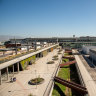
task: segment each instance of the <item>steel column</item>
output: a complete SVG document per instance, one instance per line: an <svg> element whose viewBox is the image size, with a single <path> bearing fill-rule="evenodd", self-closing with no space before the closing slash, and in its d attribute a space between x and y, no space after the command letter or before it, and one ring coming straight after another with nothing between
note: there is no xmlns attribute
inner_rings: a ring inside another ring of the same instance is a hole
<svg viewBox="0 0 96 96"><path fill-rule="evenodd" d="M0 86L2 83L2 78L1 75L2 77L1 73L1 69L0 71Z"/></svg>
<svg viewBox="0 0 96 96"><path fill-rule="evenodd" d="M17 64L17 70L19 74L19 61Z"/></svg>
<svg viewBox="0 0 96 96"><path fill-rule="evenodd" d="M8 67L6 69L7 79L8 81L9 77Z"/></svg>
<svg viewBox="0 0 96 96"><path fill-rule="evenodd" d="M14 64L13 66L13 77L14 75Z"/></svg>

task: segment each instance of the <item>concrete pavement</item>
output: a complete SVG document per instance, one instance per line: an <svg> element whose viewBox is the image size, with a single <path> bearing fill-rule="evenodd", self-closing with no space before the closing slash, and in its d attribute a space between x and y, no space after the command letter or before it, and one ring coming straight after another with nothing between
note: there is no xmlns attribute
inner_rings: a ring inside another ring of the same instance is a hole
<svg viewBox="0 0 96 96"><path fill-rule="evenodd" d="M84 65L84 63L79 56L80 55L74 55L77 63L77 65L79 69L81 74L86 87L88 91L88 95L91 96L96 96L96 84L90 75L90 74ZM72 51L75 53L75 50Z"/></svg>
<svg viewBox="0 0 96 96"><path fill-rule="evenodd" d="M49 82L52 78L51 78L53 73L55 70L57 66L58 62L58 60L54 62L56 63L47 65L46 63L51 60L52 60L52 57L57 54L57 49L56 49L52 52L48 53L48 55L44 57L37 60L35 64L28 66L28 70L21 71L19 74L15 74L16 78L17 78L16 82L12 83L7 82L2 84L1 86L0 84L0 96L28 96L31 92L33 96L43 96L45 90ZM45 79L44 83L36 86L37 85L30 85L29 86L28 81L33 78L38 77L38 76L43 77ZM59 54L59 58L60 60L60 56Z"/></svg>

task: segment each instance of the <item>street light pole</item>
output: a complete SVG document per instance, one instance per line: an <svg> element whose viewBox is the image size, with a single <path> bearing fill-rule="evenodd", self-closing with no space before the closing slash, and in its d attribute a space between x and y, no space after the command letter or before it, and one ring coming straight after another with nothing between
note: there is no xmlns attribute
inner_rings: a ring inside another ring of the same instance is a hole
<svg viewBox="0 0 96 96"><path fill-rule="evenodd" d="M93 55L92 57L92 65L93 63Z"/></svg>
<svg viewBox="0 0 96 96"><path fill-rule="evenodd" d="M35 69L35 73L36 81L36 90L37 88L37 71Z"/></svg>
<svg viewBox="0 0 96 96"><path fill-rule="evenodd" d="M17 45L15 37L14 36L15 44L15 49L16 47L15 52L17 55Z"/></svg>

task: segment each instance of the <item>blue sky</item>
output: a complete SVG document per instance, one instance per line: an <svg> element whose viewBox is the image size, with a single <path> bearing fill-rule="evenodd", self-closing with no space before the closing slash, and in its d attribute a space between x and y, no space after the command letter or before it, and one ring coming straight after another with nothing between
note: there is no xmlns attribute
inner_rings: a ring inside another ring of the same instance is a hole
<svg viewBox="0 0 96 96"><path fill-rule="evenodd" d="M0 35L9 35L27 37L67 37L65 36L69 37L74 35L79 36L96 36L96 0L0 0Z"/></svg>

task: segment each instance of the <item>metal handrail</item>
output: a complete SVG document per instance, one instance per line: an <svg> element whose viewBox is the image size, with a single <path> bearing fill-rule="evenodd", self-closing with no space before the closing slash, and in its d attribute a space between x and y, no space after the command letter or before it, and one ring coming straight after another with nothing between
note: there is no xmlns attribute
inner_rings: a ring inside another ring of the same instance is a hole
<svg viewBox="0 0 96 96"><path fill-rule="evenodd" d="M49 96L53 85L54 83L54 78L56 75L60 67L59 67L60 62L61 64L63 53L64 55L64 50L63 52L57 65L58 65L56 68L55 66L55 71L53 73L51 77L51 79L48 84L44 92L43 96Z"/></svg>

